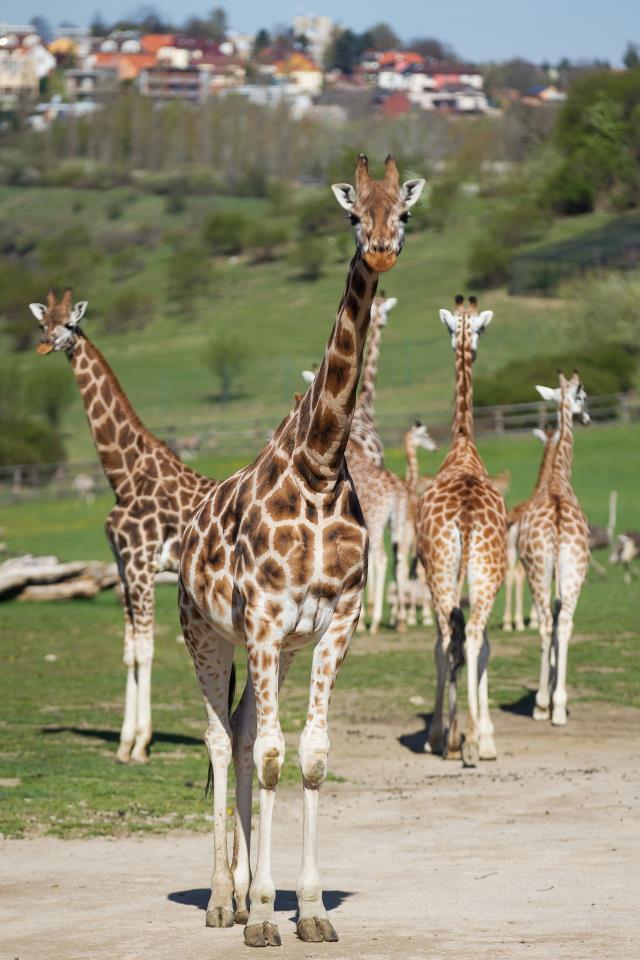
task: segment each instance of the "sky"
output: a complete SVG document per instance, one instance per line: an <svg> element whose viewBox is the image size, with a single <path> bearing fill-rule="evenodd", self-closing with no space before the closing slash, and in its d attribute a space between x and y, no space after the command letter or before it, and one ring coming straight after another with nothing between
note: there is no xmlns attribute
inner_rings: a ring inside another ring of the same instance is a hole
<svg viewBox="0 0 640 960"><path fill-rule="evenodd" d="M436 0L375 0L347 5L343 0L315 0L307 6L280 0L229 0L162 0L147 5L138 0L0 0L0 19L23 23L35 15L43 15L54 25L64 20L86 26L97 11L108 21L132 13L144 5L153 6L163 15L181 22L190 14L201 15L214 6L223 5L227 11L230 24L234 29L253 32L259 27L290 22L293 15L310 11L327 15L359 32L376 22L387 20L402 39L419 36L433 36L450 43L462 58L479 61L521 56L536 62L547 61L554 63L566 56L573 60L599 58L618 64L629 40L640 44L640 4L639 0L530 0Z"/></svg>

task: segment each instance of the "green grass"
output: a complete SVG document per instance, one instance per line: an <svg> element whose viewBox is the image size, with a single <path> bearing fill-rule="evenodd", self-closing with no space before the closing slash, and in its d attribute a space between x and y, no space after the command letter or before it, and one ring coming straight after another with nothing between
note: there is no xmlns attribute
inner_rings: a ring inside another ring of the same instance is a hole
<svg viewBox="0 0 640 960"><path fill-rule="evenodd" d="M96 314L105 308L118 284L110 256L99 262L88 283L80 276L50 278L58 287L71 282L77 297L90 301L83 327L106 354L136 409L150 427L171 425L188 433L189 424L225 423L260 417L278 422L290 408L293 392L302 388L301 370L320 360L343 288L347 259L333 238L326 241L333 252L319 281L311 283L298 282L287 259L260 265L212 260L212 293L198 301L192 318L177 315L168 298L166 268L171 249L165 235L176 227L197 237L204 217L214 209L238 209L252 216L272 217L267 201L236 198L187 198L185 211L172 216L166 214L165 198L126 190L110 192L0 188L0 203L7 218L18 217L27 232L43 237L70 225L85 224L97 240L106 232L124 238L131 231L147 225L154 235L147 245L137 245L141 269L127 282L154 294L155 318L143 331L105 335ZM408 231L405 249L395 268L381 281L387 292L400 300L385 332L379 378L379 413L425 413L448 408L452 391L452 368L449 339L438 318L437 308L450 304L458 290L465 291L468 245L482 229L483 199L461 198L443 233ZM563 344L564 324L572 305L540 298L510 298L503 289L483 296L483 305L495 310L495 320L478 356L477 373L489 373L521 354L555 353ZM226 411L210 400L217 387L203 357L212 334L232 330L246 346L248 360L235 399ZM63 433L71 461L91 459L95 455L78 394L64 416ZM62 356L27 354L17 359L24 367L65 362ZM589 218L573 218L554 228L562 237L589 228ZM335 204L335 237L349 235L349 228ZM120 195L123 215L118 220L108 220L108 206ZM25 324L34 322L25 306ZM293 229L291 216L281 218ZM327 205L335 203L327 189Z"/></svg>
<svg viewBox="0 0 640 960"><path fill-rule="evenodd" d="M173 828L208 829L209 803L201 796L207 761L202 742L204 713L188 652L174 640L179 631L174 587L158 588L156 655L153 680L154 740L152 763L144 769L113 764L123 701L122 614L112 592L91 601L37 604L11 602L0 605L1 665L0 778L19 780L17 786L1 786L0 830L11 837L44 831L62 836L165 830ZM627 587L618 568L610 568L606 581L592 577L583 590L576 617L576 638L569 657L570 700L599 700L640 707L640 665L637 642L638 581ZM347 722L375 722L385 717L406 718L415 712L408 699L419 693L430 706L433 685L432 628L415 630L404 640L388 634L374 643L358 636L340 675L332 709L332 719ZM619 489L619 528L640 525L640 504L636 495L640 427L576 428L574 483L585 509L596 522L606 524L608 489ZM90 506L69 500L15 505L3 511L0 523L11 551L56 552L64 559L110 557L101 526L111 501L103 496ZM529 700L538 673L538 643L535 635L504 635L498 630L503 601L500 595L494 609L492 628L491 694L494 708ZM480 446L490 471L509 467L512 473L511 503L529 494L541 453L541 445L530 436L485 440ZM300 652L289 674L281 701L284 731L298 732L304 719L311 651ZM283 782L298 783L294 747L288 751ZM239 465L233 460L206 462L221 477ZM388 451L388 464L402 470L402 452ZM423 470L434 471L439 455L422 457ZM56 654L55 662L45 660L46 654Z"/></svg>

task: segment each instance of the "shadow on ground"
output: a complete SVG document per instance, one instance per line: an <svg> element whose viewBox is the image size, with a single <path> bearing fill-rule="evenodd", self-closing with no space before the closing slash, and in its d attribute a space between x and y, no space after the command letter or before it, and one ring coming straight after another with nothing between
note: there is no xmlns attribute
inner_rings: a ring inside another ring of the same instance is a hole
<svg viewBox="0 0 640 960"><path fill-rule="evenodd" d="M532 717L535 704L535 691L527 690L519 699L510 703L501 703L499 707L501 711L512 713L521 716L525 716Z"/></svg>
<svg viewBox="0 0 640 960"><path fill-rule="evenodd" d="M190 890L176 891L168 894L167 900L183 905L196 907L201 910L206 910L211 891L207 888L195 888ZM294 890L277 890L274 909L279 912L290 912L297 913L297 897ZM330 911L338 907L348 898L354 895L350 892L333 890L324 890L323 895L323 900L326 910Z"/></svg>
<svg viewBox="0 0 640 960"><path fill-rule="evenodd" d="M413 733L401 735L398 739L399 744L415 754L424 754L427 741L429 725L432 717L432 713L422 713L415 716L423 722L423 728Z"/></svg>
<svg viewBox="0 0 640 960"><path fill-rule="evenodd" d="M69 726L47 726L41 728L39 732L43 735L57 735L67 733L71 733L77 736L92 739L99 739L111 743L119 743L120 737L120 730L115 730ZM153 732L152 745L162 743L178 745L195 745L201 747L203 743L202 738L196 738L188 735L158 732Z"/></svg>

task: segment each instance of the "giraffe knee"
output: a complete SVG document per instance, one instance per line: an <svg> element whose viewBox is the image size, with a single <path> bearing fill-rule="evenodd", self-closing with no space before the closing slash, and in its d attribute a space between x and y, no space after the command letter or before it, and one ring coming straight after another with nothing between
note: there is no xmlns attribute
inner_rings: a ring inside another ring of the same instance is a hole
<svg viewBox="0 0 640 960"><path fill-rule="evenodd" d="M284 739L281 733L277 735L273 734L264 736L258 736L254 744L254 761L260 785L267 789L275 789L279 781L285 755Z"/></svg>
<svg viewBox="0 0 640 960"><path fill-rule="evenodd" d="M313 789L318 789L327 777L329 742L327 735L305 736L303 732L299 747L299 762L302 774L304 786Z"/></svg>

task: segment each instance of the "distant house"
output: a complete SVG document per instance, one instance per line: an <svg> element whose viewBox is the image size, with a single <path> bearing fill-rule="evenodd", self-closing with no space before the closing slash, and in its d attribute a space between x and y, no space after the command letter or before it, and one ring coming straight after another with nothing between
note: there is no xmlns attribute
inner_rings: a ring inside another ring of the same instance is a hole
<svg viewBox="0 0 640 960"><path fill-rule="evenodd" d="M414 110L414 106L408 96L404 92L396 91L383 99L379 108L379 112L384 116L390 119L409 114Z"/></svg>
<svg viewBox="0 0 640 960"><path fill-rule="evenodd" d="M160 101L179 99L195 102L199 102L205 98L207 93L206 74L195 66L185 69L177 69L161 66L150 66L140 70L138 84L141 94Z"/></svg>
<svg viewBox="0 0 640 960"><path fill-rule="evenodd" d="M97 69L79 68L66 70L64 74L66 96L72 101L78 102L103 100L108 98L114 90L118 81L118 71L116 65L111 69Z"/></svg>
<svg viewBox="0 0 640 960"><path fill-rule="evenodd" d="M275 74L277 78L284 78L288 81L293 82L300 90L312 96L319 94L322 89L324 78L321 68L312 60L304 54L295 52L284 60L275 62Z"/></svg>
<svg viewBox="0 0 640 960"><path fill-rule="evenodd" d="M104 52L100 51L86 58L86 66L89 70L115 72L119 82L131 81L137 79L141 71L153 68L156 64L156 58L153 54L139 53Z"/></svg>
<svg viewBox="0 0 640 960"><path fill-rule="evenodd" d="M538 85L529 89L523 98L523 102L531 104L544 103L557 103L566 101L566 93L559 90L554 84L548 84L544 85Z"/></svg>
<svg viewBox="0 0 640 960"><path fill-rule="evenodd" d="M12 106L16 101L25 97L34 97L38 95L40 80L49 74L56 65L56 59L42 43L40 37L31 26L23 27L4 23L0 25L0 101L6 106Z"/></svg>

